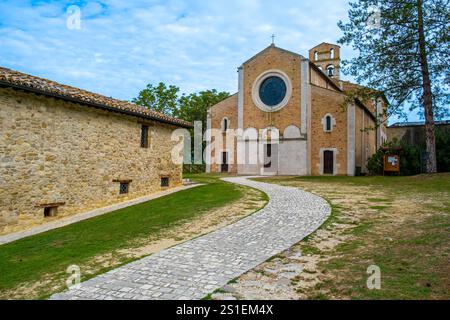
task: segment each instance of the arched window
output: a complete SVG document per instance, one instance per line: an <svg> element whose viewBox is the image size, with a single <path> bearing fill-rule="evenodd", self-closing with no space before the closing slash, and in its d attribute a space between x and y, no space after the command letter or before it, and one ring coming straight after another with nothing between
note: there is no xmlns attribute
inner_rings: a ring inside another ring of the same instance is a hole
<svg viewBox="0 0 450 320"><path fill-rule="evenodd" d="M327 115L326 118L326 131L331 131L332 129L332 117L329 115Z"/></svg>
<svg viewBox="0 0 450 320"><path fill-rule="evenodd" d="M334 76L334 66L332 65L328 65L327 68L327 75L330 77Z"/></svg>
<svg viewBox="0 0 450 320"><path fill-rule="evenodd" d="M223 132L226 132L229 128L229 122L228 118L223 118L221 124L221 128Z"/></svg>
<svg viewBox="0 0 450 320"><path fill-rule="evenodd" d="M314 53L314 60L317 61L318 59L318 53L316 50Z"/></svg>
<svg viewBox="0 0 450 320"><path fill-rule="evenodd" d="M317 67L322 71L323 71L323 68L320 66Z"/></svg>
<svg viewBox="0 0 450 320"><path fill-rule="evenodd" d="M327 113L322 119L322 123L324 132L331 132L333 131L333 127L336 125L336 121L331 114Z"/></svg>
<svg viewBox="0 0 450 320"><path fill-rule="evenodd" d="M335 55L334 54L334 48L333 48L331 49L330 50L330 59L334 59Z"/></svg>

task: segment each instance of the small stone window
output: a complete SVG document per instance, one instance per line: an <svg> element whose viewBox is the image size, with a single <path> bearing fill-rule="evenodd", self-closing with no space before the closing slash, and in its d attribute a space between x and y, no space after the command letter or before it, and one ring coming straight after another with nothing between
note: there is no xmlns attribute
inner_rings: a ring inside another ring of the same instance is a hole
<svg viewBox="0 0 450 320"><path fill-rule="evenodd" d="M331 50L330 48L330 59L334 59L335 58L334 49L333 47Z"/></svg>
<svg viewBox="0 0 450 320"><path fill-rule="evenodd" d="M316 50L314 53L314 59L315 61L319 60L318 57L318 53Z"/></svg>
<svg viewBox="0 0 450 320"><path fill-rule="evenodd" d="M161 187L169 187L169 177L161 177Z"/></svg>
<svg viewBox="0 0 450 320"><path fill-rule="evenodd" d="M333 131L333 127L336 125L336 121L334 117L330 114L326 114L322 120L322 123L324 132L328 132L328 133Z"/></svg>
<svg viewBox="0 0 450 320"><path fill-rule="evenodd" d="M332 120L331 116L327 116L326 119L326 131L331 131L332 129Z"/></svg>
<svg viewBox="0 0 450 320"><path fill-rule="evenodd" d="M128 194L129 192L129 182L120 182L119 194Z"/></svg>
<svg viewBox="0 0 450 320"><path fill-rule="evenodd" d="M44 218L53 217L57 216L58 207L56 206L47 206L49 207L44 207Z"/></svg>
<svg viewBox="0 0 450 320"><path fill-rule="evenodd" d="M148 140L149 126L147 125L142 125L141 132L141 148L148 148Z"/></svg>
<svg viewBox="0 0 450 320"><path fill-rule="evenodd" d="M334 65L328 65L327 68L327 74L329 77L333 77L334 75Z"/></svg>
<svg viewBox="0 0 450 320"><path fill-rule="evenodd" d="M221 126L222 132L226 133L225 132L229 129L230 122L229 124L229 119L227 118L223 118L221 122Z"/></svg>

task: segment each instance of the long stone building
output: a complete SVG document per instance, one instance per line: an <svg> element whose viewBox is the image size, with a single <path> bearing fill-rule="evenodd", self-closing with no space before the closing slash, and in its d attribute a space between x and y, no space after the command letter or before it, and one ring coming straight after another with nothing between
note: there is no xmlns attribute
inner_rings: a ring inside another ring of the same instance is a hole
<svg viewBox="0 0 450 320"><path fill-rule="evenodd" d="M0 67L0 234L23 229L62 217L151 194L161 190L182 185L182 172L181 157L173 161L171 152L175 142L170 141L173 130L180 127L191 128L191 124L124 101L117 100L8 69Z"/></svg>
<svg viewBox="0 0 450 320"><path fill-rule="evenodd" d="M334 44L322 43L309 51L309 58L277 47L273 44L243 63L238 69L238 92L209 109L207 123L209 129L207 139L209 146L206 152L207 172L227 172L243 174L292 175L352 175L366 171L366 161L386 139L386 130L383 113L387 103L383 95L364 104L360 99L355 99L345 104L345 93L359 86L340 79L340 47ZM258 154L256 161L252 155Z"/></svg>

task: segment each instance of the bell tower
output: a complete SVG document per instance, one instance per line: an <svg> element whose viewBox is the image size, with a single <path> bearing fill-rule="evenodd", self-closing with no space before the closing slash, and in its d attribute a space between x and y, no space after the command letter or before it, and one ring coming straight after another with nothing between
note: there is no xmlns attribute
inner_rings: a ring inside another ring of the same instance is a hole
<svg viewBox="0 0 450 320"><path fill-rule="evenodd" d="M333 79L340 80L340 46L323 42L309 50L309 59L318 67L329 77Z"/></svg>

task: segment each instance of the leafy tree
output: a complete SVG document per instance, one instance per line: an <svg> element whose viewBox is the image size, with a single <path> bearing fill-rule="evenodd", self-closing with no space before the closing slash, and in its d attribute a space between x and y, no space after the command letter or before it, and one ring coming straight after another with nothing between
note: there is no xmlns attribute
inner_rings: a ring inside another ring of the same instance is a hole
<svg viewBox="0 0 450 320"><path fill-rule="evenodd" d="M353 76L360 82L385 94L391 103L388 109L388 115L392 114L405 115L405 105L409 103L410 109L423 108L422 114L425 118L426 131L427 173L436 172L436 154L434 118L447 116L450 99L449 87L450 83L450 43L448 22L450 18L449 0L359 0L351 4L348 23L339 22L338 25L345 35L338 41L342 44L352 44L359 52L359 56L343 63L344 67L344 72Z"/></svg>
<svg viewBox="0 0 450 320"><path fill-rule="evenodd" d="M178 99L179 88L175 86L171 85L167 87L164 83L160 82L157 86L153 86L152 84L148 84L145 89L144 89L139 93L138 97L133 99L132 102L136 104L140 105L158 112L168 115L173 115L177 109L178 103L179 97Z"/></svg>
<svg viewBox="0 0 450 320"><path fill-rule="evenodd" d="M219 92L215 89L211 89L213 90L202 91L198 93L194 93L189 95L184 95L180 97L179 102L179 108L174 112L174 116L190 122L198 121L202 121L202 127L204 132L206 130L206 126L207 112L209 108L228 97L231 95L227 92Z"/></svg>

